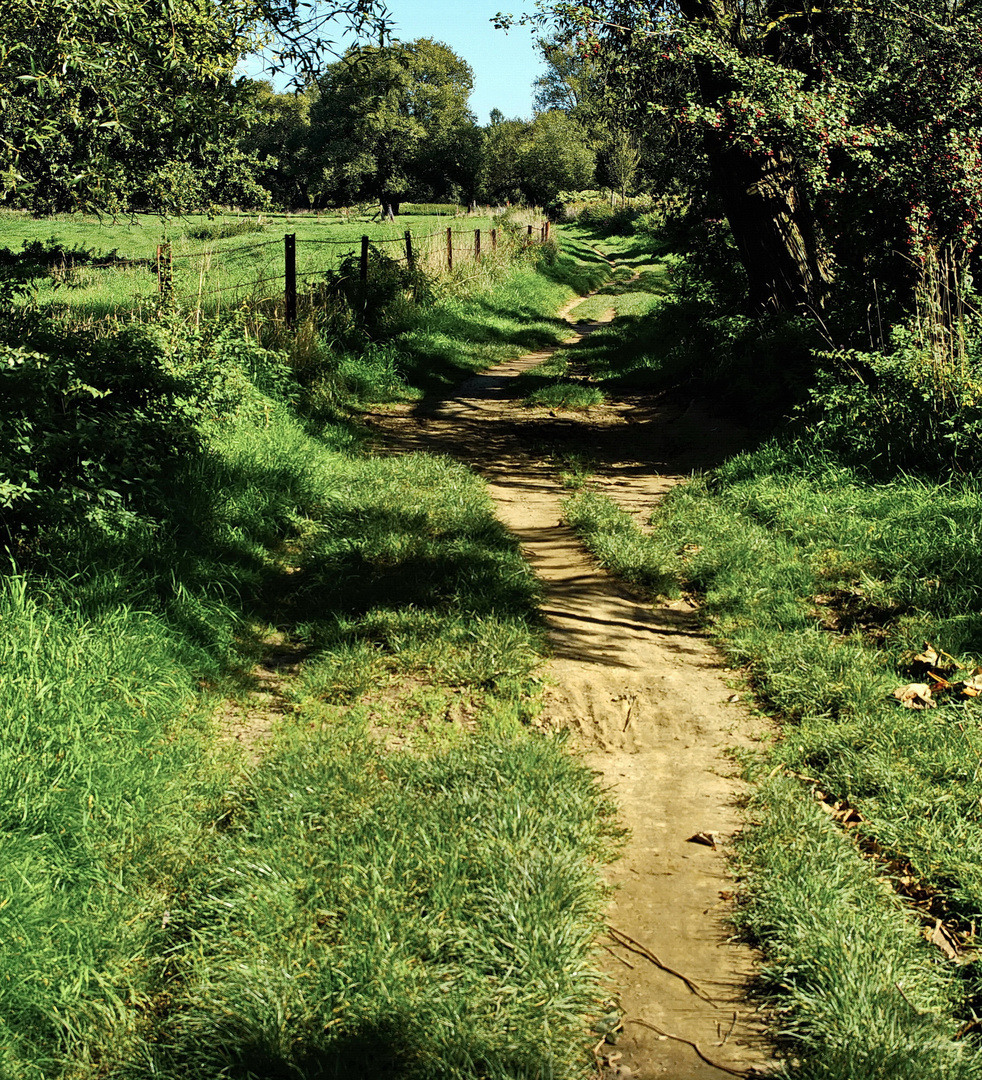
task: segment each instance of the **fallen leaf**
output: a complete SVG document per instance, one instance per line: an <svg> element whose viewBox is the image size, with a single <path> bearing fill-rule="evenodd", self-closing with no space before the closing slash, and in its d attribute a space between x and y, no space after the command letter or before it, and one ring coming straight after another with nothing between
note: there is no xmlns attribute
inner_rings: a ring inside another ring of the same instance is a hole
<svg viewBox="0 0 982 1080"><path fill-rule="evenodd" d="M914 662L924 664L930 667L934 667L938 662L940 658L940 654L929 642L924 642L924 652L914 656Z"/></svg>
<svg viewBox="0 0 982 1080"><path fill-rule="evenodd" d="M911 709L923 709L936 707L936 702L932 700L930 687L926 684L910 684L894 691L894 697L898 699L903 707Z"/></svg>
<svg viewBox="0 0 982 1080"><path fill-rule="evenodd" d="M968 697L975 697L982 694L982 675L976 671L971 677L961 682L954 685L954 689L963 696Z"/></svg>
<svg viewBox="0 0 982 1080"><path fill-rule="evenodd" d="M961 943L956 935L938 919L932 931L925 930L925 934L930 942L939 948L949 960L955 963L962 964L970 962L975 958L973 954L962 949Z"/></svg>
<svg viewBox="0 0 982 1080"><path fill-rule="evenodd" d="M834 811L836 818L844 824L857 824L864 820L858 811L845 799L835 804Z"/></svg>
<svg viewBox="0 0 982 1080"><path fill-rule="evenodd" d="M716 849L718 843L722 843L722 838L718 832L699 832L689 837L686 842L696 843Z"/></svg>

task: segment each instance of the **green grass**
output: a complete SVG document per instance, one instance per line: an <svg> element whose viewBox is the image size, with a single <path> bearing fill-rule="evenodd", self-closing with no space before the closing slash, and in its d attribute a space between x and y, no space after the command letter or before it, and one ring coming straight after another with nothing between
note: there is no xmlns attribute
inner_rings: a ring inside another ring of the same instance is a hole
<svg viewBox="0 0 982 1080"><path fill-rule="evenodd" d="M415 324L395 343L400 355L400 368L409 384L432 392L450 389L467 375L522 354L564 340L569 335L568 324L553 314L570 296L602 286L612 273L608 265L592 253L587 242L577 232L563 232L560 248L547 246L543 252L530 251L530 257L508 267L506 272L489 267L465 281L466 288L448 288L437 305L428 312L421 312Z"/></svg>
<svg viewBox="0 0 982 1080"><path fill-rule="evenodd" d="M780 722L780 739L747 765L754 778L784 774L762 785L749 810L757 824L743 835L742 856L748 881L742 921L747 933L766 948L764 987L782 1009L796 1077L979 1076L982 1065L973 1037L953 1042L954 1032L978 1009L976 966L954 967L919 934L926 911L907 908L897 897L914 883L931 901L931 911L967 931L982 916L982 845L979 840L982 792L982 711L973 700L918 712L900 708L891 691L916 679L909 661L927 639L971 668L982 660L979 534L982 492L971 479L942 483L905 479L878 485L801 445L775 443L735 458L712 474L673 491L654 515L654 534L648 537L597 495L580 493L568 513L601 560L626 576L657 583L670 576L703 595L706 614L731 662L741 666L761 708ZM820 810L814 790L831 802L846 799L862 817L847 834Z"/></svg>
<svg viewBox="0 0 982 1080"><path fill-rule="evenodd" d="M520 731L481 734L463 746L427 755L387 752L367 724L367 709L354 708L341 715L335 710L282 737L256 777L249 806L189 886L174 934L191 940L179 959L181 988L165 1037L150 1059L155 1076L256 1075L345 1076L361 1071L393 1077L525 1077L578 1075L583 1069L583 1017L595 1012L603 995L597 979L582 972L581 963L601 925L602 906L593 856L606 846L596 780L557 748ZM132 1067L121 1075L146 1075Z"/></svg>
<svg viewBox="0 0 982 1080"><path fill-rule="evenodd" d="M129 443L111 475L122 491L144 490L143 499L104 505L68 524L19 539L16 555L26 569L0 591L2 866L0 873L0 1076L14 1078L351 1076L356 1069L393 1077L575 1077L587 1070L590 1020L609 1007L591 955L606 893L599 870L618 846L611 805L593 775L557 740L534 733L527 723L536 710L542 635L536 583L474 474L448 460L419 454L384 459L363 452L357 427L296 415L281 367L231 337L196 336L176 322L165 371L222 372L217 384L180 400L183 422L197 425L199 441L182 454L146 463ZM419 382L439 385L460 370L559 331L549 311L591 272L560 253L539 274L529 263L467 297L458 292L409 342L393 341L394 357L415 357ZM240 743L219 739L220 699L250 702L251 667L274 628L301 660L258 763ZM27 320L25 345L70 351L86 341ZM484 311L506 339L462 340ZM89 439L77 468L98 478L99 439ZM117 398L146 424L145 400ZM133 364L160 359L146 344Z"/></svg>
<svg viewBox="0 0 982 1080"><path fill-rule="evenodd" d="M343 258L357 253L364 234L383 252L397 259L405 257L404 235L407 228L413 233L415 254L420 264L437 272L446 264L446 228L452 228L459 274L473 267L474 229L483 230L483 255L491 259L489 230L498 226L503 249L507 242L502 220L478 217L413 216L390 223L363 216L333 214L226 216L213 219L198 215L164 219L153 215L134 215L117 219L64 215L39 220L22 213L0 216L0 245L16 255L27 242L96 254L94 260L55 259L55 266L39 268L31 282L32 295L38 303L81 320L131 312L150 313L157 303L157 246L164 241L172 246L174 294L179 307L209 313L234 310L241 303L279 302L283 291L285 233L297 236L297 270L299 286L316 281ZM111 253L121 260L136 260L136 265L112 260Z"/></svg>
<svg viewBox="0 0 982 1080"><path fill-rule="evenodd" d="M576 383L566 383L546 386L529 394L525 400L529 406L575 411L580 410L587 410L592 406L601 404L606 397L599 388Z"/></svg>

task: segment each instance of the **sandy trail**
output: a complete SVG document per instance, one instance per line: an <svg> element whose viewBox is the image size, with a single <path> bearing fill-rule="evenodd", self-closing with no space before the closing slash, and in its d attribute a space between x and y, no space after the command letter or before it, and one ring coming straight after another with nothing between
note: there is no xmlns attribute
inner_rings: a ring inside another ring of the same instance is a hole
<svg viewBox="0 0 982 1080"><path fill-rule="evenodd" d="M368 416L389 447L444 452L468 462L487 479L501 519L518 538L528 561L546 584L545 610L553 653L541 725L572 728L581 751L612 790L632 839L609 875L616 887L603 957L623 1012L623 1029L596 1050L604 1077L687 1080L766 1072L771 1060L761 1018L743 994L756 960L749 947L730 941L727 921L733 888L724 854L727 840L740 826L740 784L726 748L748 743L754 731L743 707L735 701L720 659L701 629L698 614L686 600L651 606L594 564L561 517L562 488L547 450L574 449L598 462L597 483L625 508L645 518L658 498L692 469L718 461L737 446L743 433L692 406L674 413L629 396L568 419L521 406L513 377L545 359L552 350L542 350L467 380L451 399ZM715 836L717 848L688 839L699 833ZM569 341L576 343L601 323L579 327Z"/></svg>

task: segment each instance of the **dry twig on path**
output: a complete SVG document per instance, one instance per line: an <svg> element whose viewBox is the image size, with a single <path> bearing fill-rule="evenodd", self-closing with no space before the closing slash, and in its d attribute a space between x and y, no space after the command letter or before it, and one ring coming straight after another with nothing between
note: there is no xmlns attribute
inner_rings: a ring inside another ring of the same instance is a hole
<svg viewBox="0 0 982 1080"><path fill-rule="evenodd" d="M672 1034L643 1019L637 1018L626 1022L646 1027L665 1038L685 1044L691 1047L702 1061L716 1069L731 1075L747 1078L754 1076L754 1070L742 1070L734 1069L713 1060L707 1056L696 1042L677 1035Z"/></svg>
<svg viewBox="0 0 982 1080"><path fill-rule="evenodd" d="M690 978L665 964L645 946L625 933L608 924L607 931L617 944L647 959L661 970L681 980L692 993L715 1008L719 1008L718 1004Z"/></svg>

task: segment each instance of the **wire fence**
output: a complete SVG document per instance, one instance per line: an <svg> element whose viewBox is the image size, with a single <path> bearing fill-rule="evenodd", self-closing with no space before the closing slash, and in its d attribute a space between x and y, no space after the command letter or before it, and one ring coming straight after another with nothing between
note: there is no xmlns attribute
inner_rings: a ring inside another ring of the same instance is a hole
<svg viewBox="0 0 982 1080"><path fill-rule="evenodd" d="M299 238L292 232L281 239L249 243L227 248L212 246L191 252L175 252L171 243L161 242L152 258L110 259L105 262L59 268L64 275L101 271L145 270L156 275L156 296L158 303L193 305L199 313L204 306L220 309L226 299L238 303L280 301L287 321L296 321L301 282L309 289L314 278L326 278L344 265L347 278L368 285L376 274L383 274L392 263L431 275L450 274L467 265L480 265L484 260L511 256L515 250L550 240L550 222L544 220L522 225L501 222L490 228L448 228L417 235L408 229L399 237Z"/></svg>

